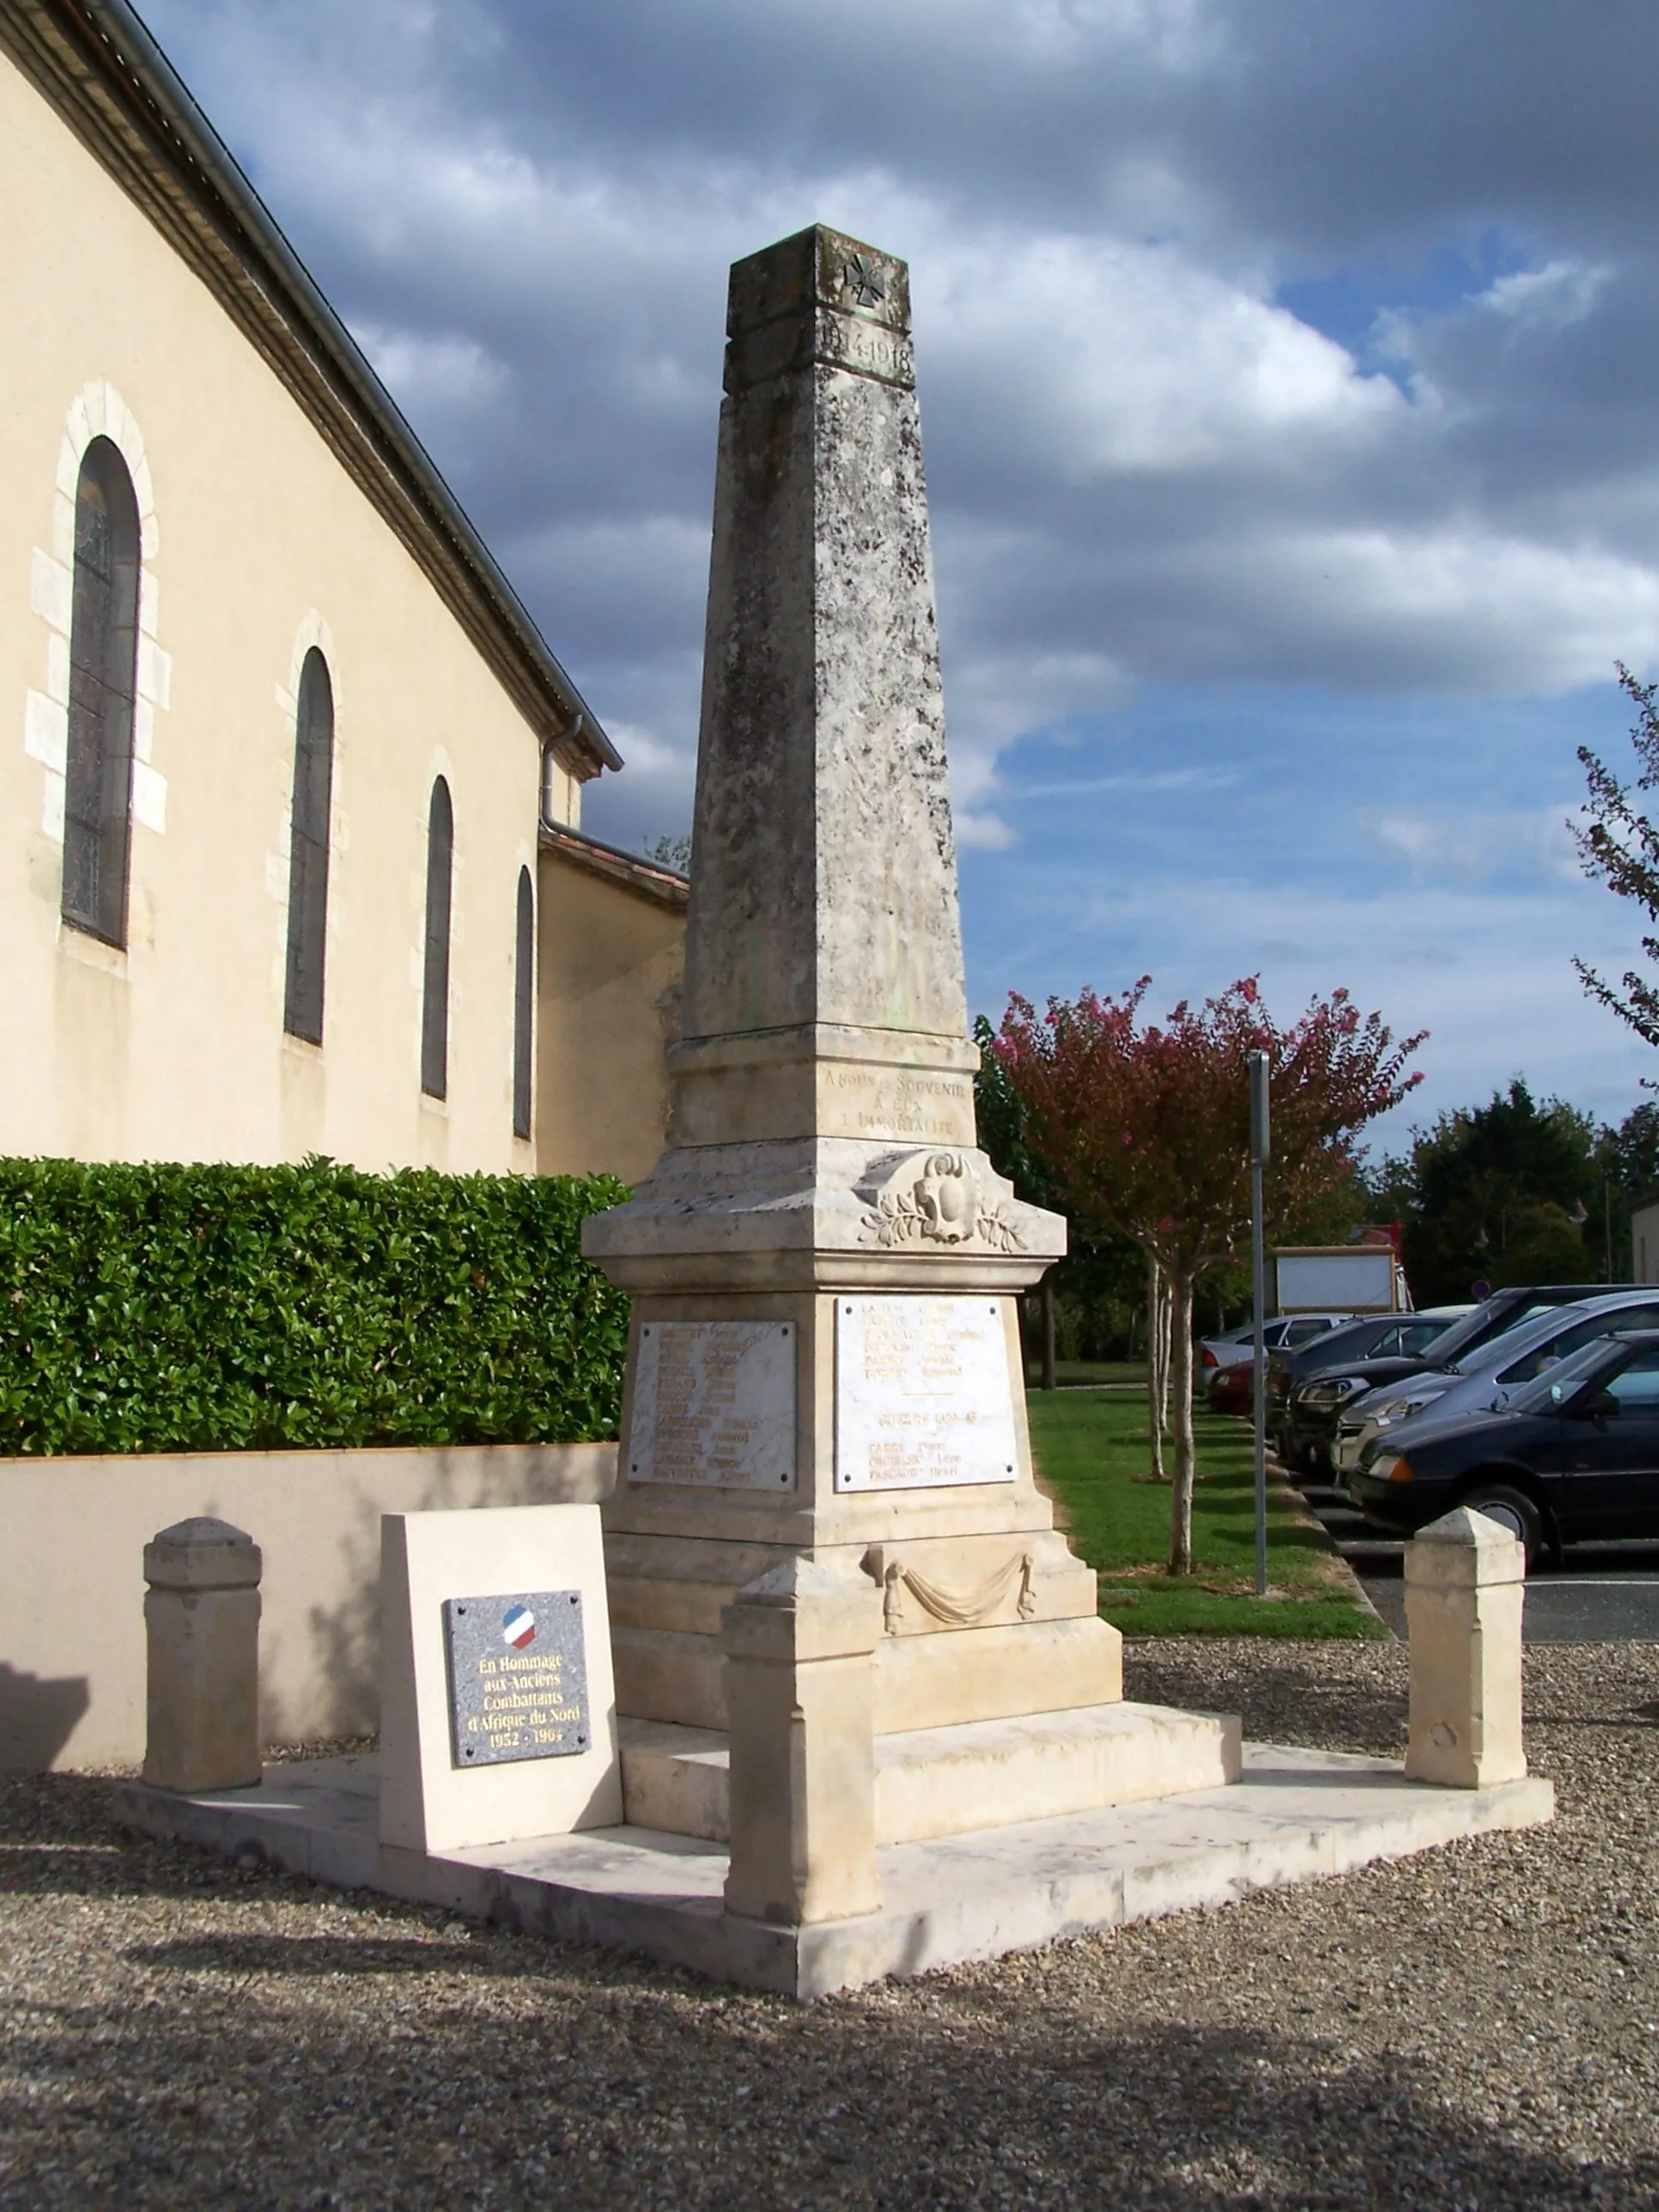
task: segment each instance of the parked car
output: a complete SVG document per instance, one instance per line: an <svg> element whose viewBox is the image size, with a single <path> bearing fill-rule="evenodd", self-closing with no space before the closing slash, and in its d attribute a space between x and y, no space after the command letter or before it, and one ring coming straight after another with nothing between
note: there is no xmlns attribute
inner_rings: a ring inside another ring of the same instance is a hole
<svg viewBox="0 0 1659 2212"><path fill-rule="evenodd" d="M1319 1474L1333 1465L1332 1449L1339 1419L1353 1395L1352 1387L1342 1376L1316 1366L1314 1372L1300 1382L1292 1382L1277 1424L1279 1448L1287 1467L1298 1471ZM1374 1332L1366 1356L1369 1362L1399 1358L1413 1359L1428 1354L1471 1308L1451 1307L1393 1316L1388 1327Z"/></svg>
<svg viewBox="0 0 1659 2212"><path fill-rule="evenodd" d="M1504 1407L1478 1419L1446 1417L1436 1407L1401 1425L1348 1486L1367 1521L1394 1534L1411 1534L1459 1504L1489 1514L1521 1539L1530 1564L1572 1543L1659 1536L1659 1330L1598 1338L1513 1394Z"/></svg>
<svg viewBox="0 0 1659 2212"><path fill-rule="evenodd" d="M1268 1364L1269 1427L1281 1455L1291 1468L1300 1464L1298 1439L1290 1432L1288 1423L1289 1401L1293 1388L1309 1375L1323 1371L1330 1365L1356 1364L1371 1357L1398 1357L1402 1330L1425 1320L1421 1314L1392 1312L1355 1316L1329 1336L1294 1349L1286 1348L1270 1358Z"/></svg>
<svg viewBox="0 0 1659 2212"><path fill-rule="evenodd" d="M1349 1313L1321 1313L1277 1316L1265 1323L1264 1336L1268 1352L1282 1348L1297 1349L1323 1336L1354 1317ZM1254 1322L1246 1322L1239 1327L1200 1341L1199 1379L1206 1388L1217 1371L1252 1360L1254 1349Z"/></svg>
<svg viewBox="0 0 1659 2212"><path fill-rule="evenodd" d="M1483 1414L1521 1387L1577 1349L1619 1330L1659 1327L1659 1291L1652 1289L1607 1294L1571 1307L1559 1307L1532 1315L1501 1335L1466 1352L1453 1363L1370 1391L1343 1408L1336 1427L1335 1462L1340 1477L1362 1466L1382 1435L1434 1406L1437 1418Z"/></svg>
<svg viewBox="0 0 1659 2212"><path fill-rule="evenodd" d="M1212 1411L1246 1419L1254 1417L1254 1363L1247 1359L1218 1370L1210 1378L1206 1394L1208 1405Z"/></svg>
<svg viewBox="0 0 1659 2212"><path fill-rule="evenodd" d="M1357 1352L1346 1331L1288 1357L1276 1354L1269 1371L1269 1423L1286 1464L1294 1468L1291 1441L1283 1431L1290 1389L1316 1373L1338 1375L1366 1389L1416 1375L1436 1364L1449 1363L1503 1333L1533 1311L1645 1286L1626 1283L1599 1285L1589 1284L1506 1288L1495 1293L1449 1328L1425 1355L1395 1355L1371 1361ZM1349 1389L1345 1404L1358 1399L1362 1388ZM1401 1317L1370 1316L1373 1324Z"/></svg>

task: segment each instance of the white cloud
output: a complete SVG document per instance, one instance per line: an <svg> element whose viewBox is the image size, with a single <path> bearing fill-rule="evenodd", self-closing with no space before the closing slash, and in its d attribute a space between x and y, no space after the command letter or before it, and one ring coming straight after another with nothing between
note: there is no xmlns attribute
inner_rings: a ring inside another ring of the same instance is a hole
<svg viewBox="0 0 1659 2212"><path fill-rule="evenodd" d="M1560 330L1587 318L1613 274L1610 267L1589 264L1570 257L1553 258L1538 269L1514 271L1498 277L1474 303L1512 321L1546 331Z"/></svg>
<svg viewBox="0 0 1659 2212"><path fill-rule="evenodd" d="M405 408L459 410L485 404L498 398L507 384L507 369L471 337L455 335L429 337L409 331L386 329L371 322L360 322L354 334L382 380L399 396Z"/></svg>
<svg viewBox="0 0 1659 2212"><path fill-rule="evenodd" d="M1577 811L1575 804L1565 801L1555 807L1517 812L1468 813L1448 817L1389 811L1363 816L1382 850L1408 863L1416 882L1480 884L1498 877L1534 876L1558 882L1576 882L1583 874L1568 824L1569 814Z"/></svg>
<svg viewBox="0 0 1659 2212"><path fill-rule="evenodd" d="M1373 441L1407 405L1389 378L1362 374L1343 348L1241 284L1203 269L1176 247L1145 246L1120 239L975 228L965 238L934 219L939 234L916 263L918 343L924 371L987 428L1063 483L1095 480L1118 471L1188 471L1248 453L1255 461L1291 440L1305 462L1307 441Z"/></svg>

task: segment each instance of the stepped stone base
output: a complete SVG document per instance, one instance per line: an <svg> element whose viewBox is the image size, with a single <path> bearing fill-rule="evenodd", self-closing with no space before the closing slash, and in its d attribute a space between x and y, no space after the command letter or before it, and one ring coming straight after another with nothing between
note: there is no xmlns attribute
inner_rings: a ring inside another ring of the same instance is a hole
<svg viewBox="0 0 1659 2212"><path fill-rule="evenodd" d="M1314 1880L1480 1833L1539 1824L1553 1813L1553 1785L1540 1778L1471 1790L1410 1783L1393 1761L1247 1745L1240 1783L1131 1806L880 1850L881 1911L801 1929L736 1917L722 1909L727 1855L711 1844L629 1826L429 1855L381 1845L378 1833L378 1784L372 1756L269 1767L257 1789L179 1796L132 1781L113 1790L115 1817L139 1830L273 1864L343 1889L363 1888L512 1925L552 1939L643 1955L720 1980L805 1998L1018 1950L1184 1909L1224 1905L1251 1890Z"/></svg>
<svg viewBox="0 0 1659 2212"><path fill-rule="evenodd" d="M1237 1718L1118 1703L1015 1718L908 1731L876 1738L875 1828L878 1844L915 1842L1224 1786L1240 1777L1241 1732ZM626 1820L632 1826L724 1843L728 1836L728 1744L722 1732L624 1719L619 1725Z"/></svg>
<svg viewBox="0 0 1659 2212"><path fill-rule="evenodd" d="M1086 1617L1027 1622L884 1639L876 1654L874 1726L878 1735L1095 1706L1121 1698L1121 1636L1092 1613ZM612 1632L618 1711L625 1716L706 1729L725 1729L724 1652L714 1637L635 1626L616 1626Z"/></svg>

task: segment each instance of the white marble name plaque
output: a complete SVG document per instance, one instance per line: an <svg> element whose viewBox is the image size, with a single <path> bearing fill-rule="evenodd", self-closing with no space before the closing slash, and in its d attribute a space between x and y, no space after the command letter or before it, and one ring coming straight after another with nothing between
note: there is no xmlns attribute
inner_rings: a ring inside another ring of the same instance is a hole
<svg viewBox="0 0 1659 2212"><path fill-rule="evenodd" d="M641 1326L626 1472L631 1481L775 1491L793 1487L796 1480L796 1330L793 1324L751 1321L653 1322Z"/></svg>
<svg viewBox="0 0 1659 2212"><path fill-rule="evenodd" d="M1010 1369L1001 1303L987 1297L842 1297L836 1298L836 1422L835 1488L839 1492L908 1489L1013 1481L1018 1468Z"/></svg>

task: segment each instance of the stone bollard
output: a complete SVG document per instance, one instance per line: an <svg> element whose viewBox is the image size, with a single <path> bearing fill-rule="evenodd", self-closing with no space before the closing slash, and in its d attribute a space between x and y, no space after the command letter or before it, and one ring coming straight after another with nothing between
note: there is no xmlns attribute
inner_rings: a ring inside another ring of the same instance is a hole
<svg viewBox="0 0 1659 2212"><path fill-rule="evenodd" d="M873 1655L883 1632L882 1595L872 1584L854 1585L799 1554L741 1589L722 1614L726 1693L729 1716L731 1865L724 1893L728 1912L790 1926L834 1920L879 1911L883 1897L874 1856Z"/></svg>
<svg viewBox="0 0 1659 2212"><path fill-rule="evenodd" d="M166 1528L145 1546L148 1719L144 1780L177 1792L246 1787L260 1780L258 1678L262 1553L246 1533L216 1519L197 1517Z"/></svg>
<svg viewBox="0 0 1659 2212"><path fill-rule="evenodd" d="M1425 1528L1407 1547L1404 1577L1410 1658L1409 1737L1405 1771L1408 1778L1468 1790L1519 1780L1527 1774L1522 1723L1522 1611L1525 1565L1523 1547L1514 1535L1481 1512L1460 1507Z"/></svg>

